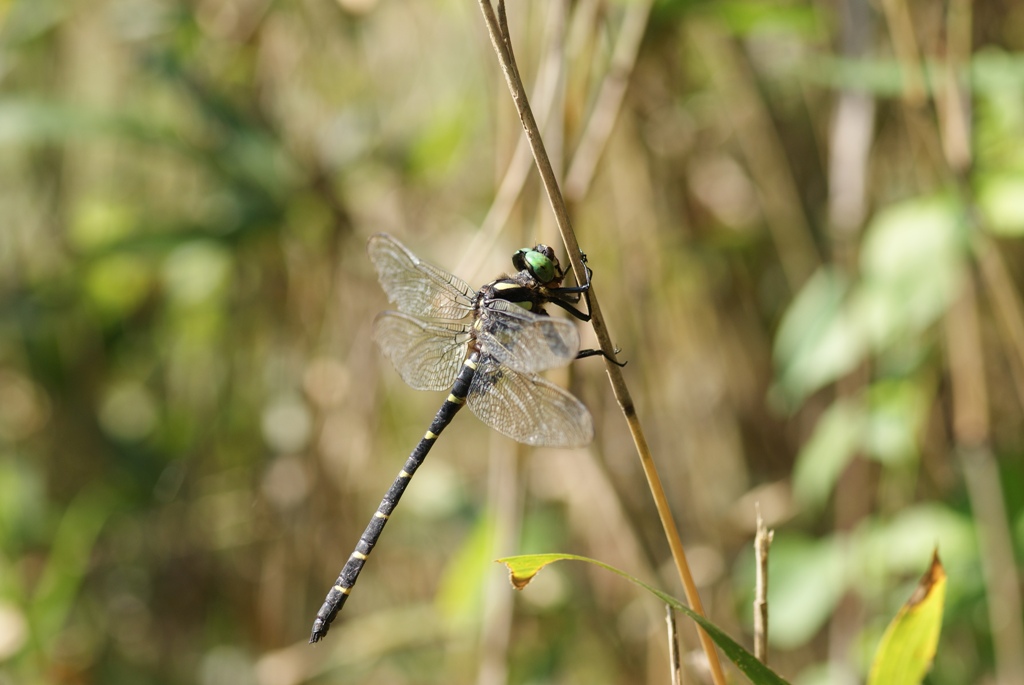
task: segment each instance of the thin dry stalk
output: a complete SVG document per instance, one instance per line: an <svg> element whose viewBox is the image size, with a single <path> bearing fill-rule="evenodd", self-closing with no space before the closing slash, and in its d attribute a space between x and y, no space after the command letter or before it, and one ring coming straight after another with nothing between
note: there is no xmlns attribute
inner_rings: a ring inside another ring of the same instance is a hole
<svg viewBox="0 0 1024 685"><path fill-rule="evenodd" d="M616 41L609 69L601 85L593 109L569 167L565 180L565 194L571 202L578 202L586 195L603 151L610 136L619 112L634 68L653 2L646 0L632 4L628 8Z"/></svg>
<svg viewBox="0 0 1024 685"><path fill-rule="evenodd" d="M581 252L569 219L567 209L535 119L528 102L527 96L514 59L503 0L499 0L496 11L489 0L478 0L491 40L535 158L540 175L577 280L583 283L586 279L585 266L582 261ZM588 297L593 327L602 349L607 356L606 368L614 395L626 419L646 476L683 586L687 601L695 612L704 615L703 607L689 568L678 531L632 400L619 367L609 360L615 359L615 350L601 312L595 290L591 288ZM716 685L725 685L726 680L711 637L698 628L698 633L707 658L713 680Z"/></svg>
<svg viewBox="0 0 1024 685"><path fill-rule="evenodd" d="M775 532L766 527L758 506L756 517L756 532L754 546L755 550L756 570L754 610L754 639L755 657L763 663L767 664L768 612L768 563L770 546Z"/></svg>
<svg viewBox="0 0 1024 685"><path fill-rule="evenodd" d="M925 80L915 33L913 21L905 0L883 0L882 7L895 53L900 64L900 69L903 76L903 97L905 102L912 106L923 105L925 98Z"/></svg>
<svg viewBox="0 0 1024 685"><path fill-rule="evenodd" d="M520 459L523 446L500 439L492 431L488 486L488 502L492 503L494 534L492 553L497 557L515 545L519 538L524 503ZM480 653L477 685L502 685L508 682L508 657L513 619L513 597L508 593L504 573L490 575L486 584L483 616L479 649Z"/></svg>
<svg viewBox="0 0 1024 685"><path fill-rule="evenodd" d="M946 35L947 45L941 91L935 95L936 110L939 116L943 151L948 164L955 174L963 175L969 171L972 160L971 139L971 99L969 79L970 59L972 47L972 17L969 0L954 0L948 4Z"/></svg>
<svg viewBox="0 0 1024 685"><path fill-rule="evenodd" d="M1024 304L1015 288L1002 255L996 245L988 237L976 235L974 241L974 251L980 272L985 284L987 293L993 308L1006 352L1020 406L1024 409Z"/></svg>
<svg viewBox="0 0 1024 685"><path fill-rule="evenodd" d="M669 646L671 677L672 685L681 685L681 661L678 637L677 624L674 612L671 606L666 604L666 615L667 633Z"/></svg>
<svg viewBox="0 0 1024 685"><path fill-rule="evenodd" d="M532 159L528 141L520 136L505 170L491 206L453 273L472 275L472 267L484 263L481 255L490 252L502 230L506 225L526 183L532 164ZM536 105L538 122L542 130L546 126L556 103L559 83L563 80L561 73L564 61L561 57L561 50L555 48L561 41L561 36L556 35L556 30L562 32L561 22L552 21L549 16L545 23L547 34L544 41L544 53L540 61L541 66L536 78L531 99ZM550 8L551 13L563 11L553 2Z"/></svg>

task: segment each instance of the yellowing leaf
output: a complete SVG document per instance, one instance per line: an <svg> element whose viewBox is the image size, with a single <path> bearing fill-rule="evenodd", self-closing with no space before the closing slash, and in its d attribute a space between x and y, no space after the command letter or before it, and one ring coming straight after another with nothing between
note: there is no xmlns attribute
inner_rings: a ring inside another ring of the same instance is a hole
<svg viewBox="0 0 1024 685"><path fill-rule="evenodd" d="M883 636L872 666L868 685L915 685L921 682L934 659L941 628L947 577L935 551L930 569L925 573L911 597L890 624Z"/></svg>

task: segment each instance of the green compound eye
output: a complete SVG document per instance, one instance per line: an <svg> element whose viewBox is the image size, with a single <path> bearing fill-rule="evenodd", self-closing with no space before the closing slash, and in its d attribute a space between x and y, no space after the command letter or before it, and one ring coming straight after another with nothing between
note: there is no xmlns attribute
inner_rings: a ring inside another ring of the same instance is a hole
<svg viewBox="0 0 1024 685"><path fill-rule="evenodd" d="M555 281L560 281L563 277L563 273L552 249L545 245L539 244L531 248L522 248L512 255L512 261L515 268L520 271L526 270L538 281L545 286Z"/></svg>
<svg viewBox="0 0 1024 685"><path fill-rule="evenodd" d="M541 283L547 283L553 280L556 275L556 269L552 260L542 253L535 250L527 250L522 253L528 269Z"/></svg>

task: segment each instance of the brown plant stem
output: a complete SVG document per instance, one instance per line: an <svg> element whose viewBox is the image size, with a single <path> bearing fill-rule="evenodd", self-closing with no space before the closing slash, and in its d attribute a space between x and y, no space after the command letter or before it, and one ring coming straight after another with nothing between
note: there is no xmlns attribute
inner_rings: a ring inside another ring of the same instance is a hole
<svg viewBox="0 0 1024 685"><path fill-rule="evenodd" d="M630 3L617 38L608 72L601 85L589 118L565 177L565 194L571 202L580 202L589 188L602 153L611 134L625 95L636 61L654 0Z"/></svg>
<svg viewBox="0 0 1024 685"><path fill-rule="evenodd" d="M674 612L670 605L665 605L666 615L667 633L669 645L671 680L672 685L681 685L681 661L678 637L677 624Z"/></svg>
<svg viewBox="0 0 1024 685"><path fill-rule="evenodd" d="M488 32L531 148L561 236L576 278L581 283L586 280L586 268L581 259L581 252L569 219L567 209L535 119L532 112L514 59L503 0L498 0L497 13L489 0L479 0ZM695 612L704 615L703 607L689 568L679 535L653 459L620 368L609 360L615 359L615 349L604 321L593 286L588 294L592 324L602 349L608 357L606 368L614 395L627 421L683 586L687 601ZM710 637L698 628L701 643L707 657L713 681L717 685L725 685L726 680L716 651Z"/></svg>
<svg viewBox="0 0 1024 685"><path fill-rule="evenodd" d="M490 252L507 223L527 181L533 163L528 142L524 137L520 137L508 162L494 198L485 216L453 272L473 276L473 271L486 261L481 257ZM533 87L531 100L536 106L536 112L539 126L543 129L549 120L555 107L564 61L561 57L562 50L555 47L562 40L555 32L564 30L564 21L557 21L558 3L552 3L549 16L545 17L545 33L543 53L540 59L540 65Z"/></svg>
<svg viewBox="0 0 1024 685"><path fill-rule="evenodd" d="M905 0L882 0L881 4L894 52L899 62L903 79L903 98L906 103L914 107L924 104L926 95L926 84L912 18Z"/></svg>
<svg viewBox="0 0 1024 685"><path fill-rule="evenodd" d="M492 556L498 557L518 543L520 535L520 523L523 516L524 502L521 469L524 446L497 437L492 433L488 485L488 500L491 504L493 532ZM479 649L480 655L476 684L481 685L502 685L508 682L508 657L513 619L513 598L504 590L506 582L502 573L491 573L486 583Z"/></svg>
<svg viewBox="0 0 1024 685"><path fill-rule="evenodd" d="M756 571L754 609L754 641L755 657L763 663L767 663L768 611L767 593L768 589L768 562L770 546L775 532L766 527L758 507L756 516L755 555Z"/></svg>
<svg viewBox="0 0 1024 685"><path fill-rule="evenodd" d="M1016 290L1004 259L997 245L987 236L978 234L974 236L973 249L980 273L999 328L1009 365L1014 386L1020 407L1024 410L1024 303Z"/></svg>

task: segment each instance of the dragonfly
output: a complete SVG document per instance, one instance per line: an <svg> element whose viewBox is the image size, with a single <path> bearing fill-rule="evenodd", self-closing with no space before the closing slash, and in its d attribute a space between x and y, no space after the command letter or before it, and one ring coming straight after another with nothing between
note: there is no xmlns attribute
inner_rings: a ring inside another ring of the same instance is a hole
<svg viewBox="0 0 1024 685"><path fill-rule="evenodd" d="M519 442L534 446L579 447L593 439L593 421L586 407L575 396L539 376L540 372L565 365L578 358L605 354L599 350L582 350L576 325L571 320L547 316L545 305L556 305L580 321L589 321L591 316L575 307L590 288L590 268L582 285L563 287L564 274L552 248L542 244L518 250L511 259L516 272L501 277L474 291L465 281L418 258L391 235L380 233L369 238L367 250L383 290L397 311L382 311L374 321L373 338L407 384L418 390L449 391L449 395L382 500L318 612L311 632L310 644L322 640L353 589L367 559L412 478L437 439L464 405L489 426Z"/></svg>

